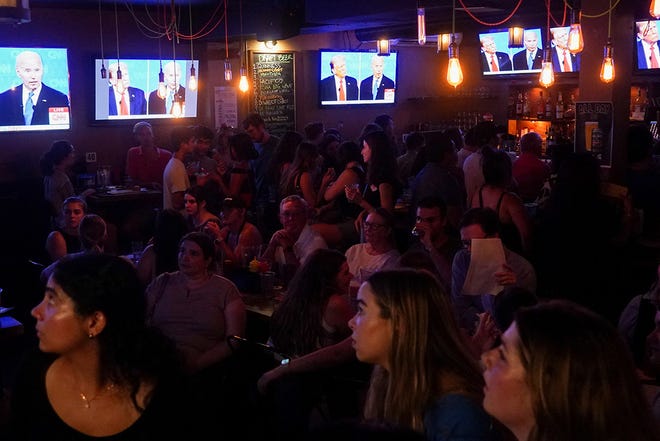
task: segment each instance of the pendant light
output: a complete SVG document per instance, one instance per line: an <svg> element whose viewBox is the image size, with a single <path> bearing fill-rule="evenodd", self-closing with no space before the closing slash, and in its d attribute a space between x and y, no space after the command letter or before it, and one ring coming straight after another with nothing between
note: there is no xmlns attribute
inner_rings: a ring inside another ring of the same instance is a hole
<svg viewBox="0 0 660 441"><path fill-rule="evenodd" d="M660 1L656 0L652 0L650 6L649 11L650 15L654 17L656 19L660 19Z"/></svg>
<svg viewBox="0 0 660 441"><path fill-rule="evenodd" d="M458 46L455 39L455 0L453 0L452 15L452 25L451 42L448 48L449 56L447 75L447 80L449 84L455 88L463 82L463 75L458 56Z"/></svg>
<svg viewBox="0 0 660 441"><path fill-rule="evenodd" d="M196 75L196 70L194 66L193 47L193 43L192 20L192 8L191 4L193 3L189 0L189 19L190 41L190 46L191 62L190 75L188 85L189 90L196 90L198 85Z"/></svg>
<svg viewBox="0 0 660 441"><path fill-rule="evenodd" d="M225 31L225 41L226 57L224 63L224 77L227 82L231 81L233 76L231 64L229 60L228 45L228 27L227 4L227 0L224 0L224 9Z"/></svg>
<svg viewBox="0 0 660 441"><path fill-rule="evenodd" d="M554 72L552 64L552 49L550 43L550 2L548 1L546 2L547 10L547 25L546 44L545 48L543 52L543 59L541 72L539 78L539 84L543 87L547 88L553 85L555 80L554 77Z"/></svg>
<svg viewBox="0 0 660 441"><path fill-rule="evenodd" d="M580 22L581 20L581 10L573 8L571 12L572 18L569 32L568 36L567 45L568 49L571 54L576 54L581 52L584 48L584 42L582 30Z"/></svg>
<svg viewBox="0 0 660 441"><path fill-rule="evenodd" d="M239 86L239 90L245 94L249 89L249 84L247 76L247 70L244 63L244 58L248 57L246 53L241 53L241 62ZM243 37L243 31L242 8L242 0L239 3L239 8L241 39L241 51L246 52L247 47L247 43L244 44Z"/></svg>
<svg viewBox="0 0 660 441"><path fill-rule="evenodd" d="M610 8L608 12L608 34L607 43L604 49L604 55L600 73L600 80L605 83L609 83L615 80L615 72L613 56L613 50L611 38L611 24L612 4L610 0Z"/></svg>
<svg viewBox="0 0 660 441"><path fill-rule="evenodd" d="M98 4L99 18L99 32L100 36L101 56L102 62L101 66L100 73L102 79L106 79L107 77L107 71L104 65L104 57L103 34L102 22L101 9L101 0L99 0Z"/></svg>
<svg viewBox="0 0 660 441"><path fill-rule="evenodd" d="M419 6L418 2L417 13L417 20L418 40L418 44L423 46L426 42L426 37L425 14L425 8Z"/></svg>

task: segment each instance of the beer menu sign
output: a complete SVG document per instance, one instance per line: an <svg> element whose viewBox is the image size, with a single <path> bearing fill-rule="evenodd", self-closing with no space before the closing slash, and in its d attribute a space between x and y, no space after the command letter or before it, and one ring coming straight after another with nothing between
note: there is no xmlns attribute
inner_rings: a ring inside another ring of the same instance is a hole
<svg viewBox="0 0 660 441"><path fill-rule="evenodd" d="M576 111L575 146L576 152L589 151L597 157L601 166L611 167L612 151L612 147L613 107L611 102L576 102Z"/></svg>

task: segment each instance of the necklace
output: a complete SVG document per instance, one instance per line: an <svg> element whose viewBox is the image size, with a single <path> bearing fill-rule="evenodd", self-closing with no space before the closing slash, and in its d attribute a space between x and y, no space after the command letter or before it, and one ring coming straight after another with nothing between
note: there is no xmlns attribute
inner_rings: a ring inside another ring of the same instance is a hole
<svg viewBox="0 0 660 441"><path fill-rule="evenodd" d="M97 394L92 397L89 397L81 391L79 393L82 400L84 404L84 408L89 409L91 406L92 402L102 396L104 393L109 392L115 389L115 383L110 383L105 387L100 390Z"/></svg>

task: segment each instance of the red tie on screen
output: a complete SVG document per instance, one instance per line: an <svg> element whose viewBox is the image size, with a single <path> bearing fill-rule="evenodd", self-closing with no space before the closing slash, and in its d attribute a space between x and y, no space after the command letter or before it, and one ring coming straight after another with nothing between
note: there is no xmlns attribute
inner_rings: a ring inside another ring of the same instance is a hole
<svg viewBox="0 0 660 441"><path fill-rule="evenodd" d="M491 71L496 72L500 71L499 70L499 68L495 58L495 55L491 54Z"/></svg>
<svg viewBox="0 0 660 441"><path fill-rule="evenodd" d="M649 48L650 50L650 58L651 68L660 68L660 63L657 56L656 55L656 45L655 43L651 43Z"/></svg>
<svg viewBox="0 0 660 441"><path fill-rule="evenodd" d="M563 70L564 72L568 72L572 71L571 66L571 65L569 62L569 54L567 50L565 48L563 51Z"/></svg>
<svg viewBox="0 0 660 441"><path fill-rule="evenodd" d="M340 81L339 90L339 100L341 101L345 101L346 99L345 91L343 85L344 81L342 80Z"/></svg>
<svg viewBox="0 0 660 441"><path fill-rule="evenodd" d="M126 93L124 92L120 100L120 114L123 115L129 115L129 111Z"/></svg>

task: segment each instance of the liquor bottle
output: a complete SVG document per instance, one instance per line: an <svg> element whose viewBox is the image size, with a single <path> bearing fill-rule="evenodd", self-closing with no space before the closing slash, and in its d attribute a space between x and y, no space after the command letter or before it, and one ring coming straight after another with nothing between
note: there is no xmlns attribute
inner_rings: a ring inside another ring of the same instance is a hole
<svg viewBox="0 0 660 441"><path fill-rule="evenodd" d="M641 111L642 101L641 92L641 88L638 88L637 95L634 99L633 104L633 108L632 112L634 116L634 114L639 114Z"/></svg>
<svg viewBox="0 0 660 441"><path fill-rule="evenodd" d="M516 117L520 119L523 115L523 96L522 92L518 92L516 103Z"/></svg>
<svg viewBox="0 0 660 441"><path fill-rule="evenodd" d="M574 94L570 93L570 97L565 110L564 115L567 118L575 118L575 112L576 108Z"/></svg>
<svg viewBox="0 0 660 441"><path fill-rule="evenodd" d="M548 93L548 94L545 101L545 109L544 116L546 120L551 120L552 118L552 106L551 102L550 93Z"/></svg>
<svg viewBox="0 0 660 441"><path fill-rule="evenodd" d="M543 119L543 118L545 111L545 101L543 97L543 91L540 91L539 98L539 99L536 106L536 115L537 119Z"/></svg>
<svg viewBox="0 0 660 441"><path fill-rule="evenodd" d="M523 105L523 117L525 118L529 118L530 116L530 106L528 93L527 92L524 94Z"/></svg>
<svg viewBox="0 0 660 441"><path fill-rule="evenodd" d="M555 119L560 120L564 118L564 105L563 101L562 94L563 93L559 92L555 108Z"/></svg>

